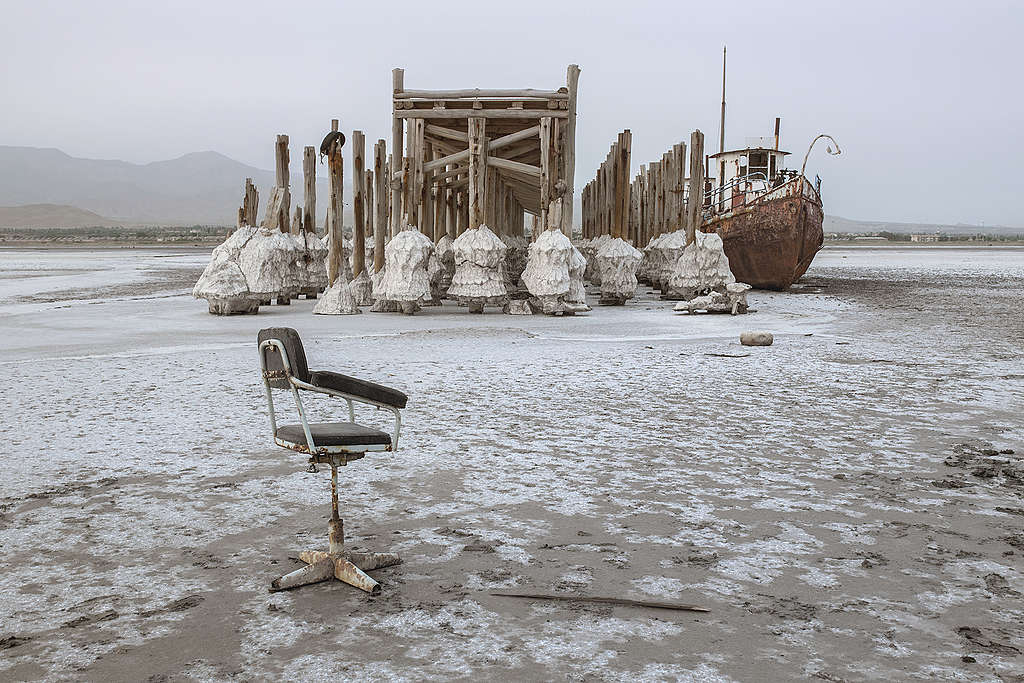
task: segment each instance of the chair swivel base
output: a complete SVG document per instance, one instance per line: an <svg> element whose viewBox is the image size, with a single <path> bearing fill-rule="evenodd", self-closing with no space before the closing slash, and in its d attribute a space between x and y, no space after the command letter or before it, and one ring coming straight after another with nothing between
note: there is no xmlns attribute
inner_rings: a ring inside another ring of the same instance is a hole
<svg viewBox="0 0 1024 683"><path fill-rule="evenodd" d="M380 594L381 590L380 584L366 573L371 570L400 564L403 560L395 553L352 552L343 548L343 528L341 519L333 519L329 522L330 552L313 550L300 552L299 558L308 565L284 575L271 582L270 592L286 590L324 581L334 578L374 595Z"/></svg>

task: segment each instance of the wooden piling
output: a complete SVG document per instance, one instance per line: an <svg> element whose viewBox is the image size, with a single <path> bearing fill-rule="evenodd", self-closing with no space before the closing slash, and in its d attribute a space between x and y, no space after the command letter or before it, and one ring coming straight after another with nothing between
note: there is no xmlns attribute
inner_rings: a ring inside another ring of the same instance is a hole
<svg viewBox="0 0 1024 683"><path fill-rule="evenodd" d="M580 70L579 66L575 64L570 64L567 70L568 109L567 132L563 144L563 156L564 170L562 176L565 186L565 191L562 196L561 229L568 237L572 237L574 191L575 157L575 143L577 108L577 95Z"/></svg>
<svg viewBox="0 0 1024 683"><path fill-rule="evenodd" d="M288 220L291 210L290 204L289 175L289 139L287 135L278 135L275 148L276 168L276 187L283 189L280 211L282 217L277 226L280 231L289 232Z"/></svg>
<svg viewBox="0 0 1024 683"><path fill-rule="evenodd" d="M386 141L380 138L374 146L374 179L376 203L374 213L374 272L379 272L384 266L385 233L388 229L387 214L388 209L387 205L388 199L386 195L389 186L388 173L388 168L386 160Z"/></svg>
<svg viewBox="0 0 1024 683"><path fill-rule="evenodd" d="M354 221L353 230L353 278L357 277L365 268L365 200L366 196L364 159L365 143L364 132L356 130L352 132L353 206Z"/></svg>
<svg viewBox="0 0 1024 683"><path fill-rule="evenodd" d="M695 232L701 223L704 187L704 135L700 130L696 130L691 134L690 151L690 163L689 200L687 206L686 233L687 245L695 240Z"/></svg>
<svg viewBox="0 0 1024 683"><path fill-rule="evenodd" d="M373 238L375 243L375 234L374 230L375 222L375 198L374 175L373 170L368 168L364 171L365 179L364 185L365 189L365 220L364 235L367 240Z"/></svg>
<svg viewBox="0 0 1024 683"><path fill-rule="evenodd" d="M328 150L329 198L327 216L326 233L329 237L328 276L329 282L332 287L342 269L343 237L342 233L343 223L343 158L340 145L336 143ZM339 119L332 119L332 131L337 132L339 128Z"/></svg>
<svg viewBox="0 0 1024 683"><path fill-rule="evenodd" d="M401 221L405 214L402 205L402 190L405 179L396 187L389 174L388 182L391 187L391 237L396 236L401 229ZM403 119L393 116L392 135L392 156L393 160L389 172L393 172L403 167L402 160L404 150L403 131ZM393 71L393 94L403 93L404 88L404 69L396 68Z"/></svg>
<svg viewBox="0 0 1024 683"><path fill-rule="evenodd" d="M302 221L302 232L316 233L316 149L312 146L305 146L303 154L304 191Z"/></svg>
<svg viewBox="0 0 1024 683"><path fill-rule="evenodd" d="M258 191L253 183L252 178L246 178L243 202L239 212L238 227L247 226L256 226L258 223Z"/></svg>
<svg viewBox="0 0 1024 683"><path fill-rule="evenodd" d="M485 198L486 156L486 120L482 118L469 118L469 174L468 229L478 228L483 222L483 217Z"/></svg>

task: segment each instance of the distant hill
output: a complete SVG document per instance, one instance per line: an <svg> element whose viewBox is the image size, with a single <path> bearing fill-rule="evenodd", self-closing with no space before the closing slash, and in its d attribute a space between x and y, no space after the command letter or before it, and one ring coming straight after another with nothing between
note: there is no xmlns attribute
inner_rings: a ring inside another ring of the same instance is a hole
<svg viewBox="0 0 1024 683"><path fill-rule="evenodd" d="M123 223L74 206L55 204L32 204L22 206L0 207L0 228L58 228L81 227L117 227Z"/></svg>
<svg viewBox="0 0 1024 683"><path fill-rule="evenodd" d="M823 223L823 231L827 233L861 233L886 232L910 234L919 233L941 233L955 235L985 234L992 235L1013 235L1024 234L1024 227L964 225L909 223L867 221L858 221L835 216L825 216Z"/></svg>
<svg viewBox="0 0 1024 683"><path fill-rule="evenodd" d="M252 167L212 151L191 153L172 160L138 164L121 161L77 158L53 148L0 146L0 206L19 206L37 204L66 205L104 216L118 222L180 225L203 224L234 225L246 177L252 177L260 192L260 208L261 216L274 181L273 172ZM291 185L293 206L302 201L301 170L297 181L293 168ZM324 183L318 183L318 195L326 197L325 170L318 168ZM324 214L326 203L324 199L318 213Z"/></svg>

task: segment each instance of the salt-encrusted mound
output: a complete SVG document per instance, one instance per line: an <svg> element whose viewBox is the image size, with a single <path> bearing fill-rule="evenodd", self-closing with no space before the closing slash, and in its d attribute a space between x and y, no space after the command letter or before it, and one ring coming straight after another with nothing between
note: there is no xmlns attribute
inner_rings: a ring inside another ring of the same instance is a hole
<svg viewBox="0 0 1024 683"><path fill-rule="evenodd" d="M570 252L569 265L569 272L570 288L565 300L566 306L566 312L573 313L590 311L591 309L586 303L586 293L584 281L584 275L586 267L586 259L574 246Z"/></svg>
<svg viewBox="0 0 1024 683"><path fill-rule="evenodd" d="M388 301L403 304L403 310L411 314L423 298L430 296L429 278L427 271L428 260L433 247L431 240L414 227L406 226L385 247L385 265L376 296L377 302Z"/></svg>
<svg viewBox="0 0 1024 683"><path fill-rule="evenodd" d="M244 245L239 257L239 265L253 295L264 301L268 301L275 297L281 300L288 300L299 291L299 285L294 264L299 255L296 243L290 235L279 231L262 228Z"/></svg>
<svg viewBox="0 0 1024 683"><path fill-rule="evenodd" d="M506 288L509 293L514 292L518 287L527 262L530 243L525 237L505 235L500 238L506 246L506 252L504 266L504 275Z"/></svg>
<svg viewBox="0 0 1024 683"><path fill-rule="evenodd" d="M211 260L194 287L192 296L208 300L210 314L226 315L237 313L256 313L262 298L252 292L246 278L239 265L239 258L244 248L259 232L257 228L250 226L241 226L212 251Z"/></svg>
<svg viewBox="0 0 1024 683"><path fill-rule="evenodd" d="M725 291L712 291L706 295L698 296L686 301L681 301L675 305L673 310L677 312L686 312L693 314L702 310L712 313L719 312L728 312L734 315L748 312L746 293L752 287L745 283L734 282L726 285Z"/></svg>
<svg viewBox="0 0 1024 683"><path fill-rule="evenodd" d="M642 258L641 252L620 238L616 238L603 243L595 258L596 267L600 274L601 290L601 298L600 303L608 305L620 305L634 296L637 286L636 271Z"/></svg>
<svg viewBox="0 0 1024 683"><path fill-rule="evenodd" d="M351 241L342 237L342 244L339 273L336 278L349 283L353 279L352 264L352 246ZM324 236L322 241L327 252L324 257L325 269L329 271L329 254L331 239L329 233Z"/></svg>
<svg viewBox="0 0 1024 683"><path fill-rule="evenodd" d="M228 259L237 262L242 250L248 242L259 230L259 228L246 225L238 228L221 244L214 249L211 256L211 261L222 259Z"/></svg>
<svg viewBox="0 0 1024 683"><path fill-rule="evenodd" d="M569 264L572 244L560 230L549 229L541 233L535 242L530 245L527 263L521 278L532 296L542 299L549 297L566 297L569 292Z"/></svg>
<svg viewBox="0 0 1024 683"><path fill-rule="evenodd" d="M657 257L657 248L665 234L661 234L651 238L645 248L641 250L643 254L642 259L637 271L637 278L639 282L651 284L650 274Z"/></svg>
<svg viewBox="0 0 1024 683"><path fill-rule="evenodd" d="M597 254L603 245L612 239L609 234L602 234L588 241L584 248L580 250L585 259L587 264L584 274L584 278L595 285L601 285L600 271L597 265L596 258Z"/></svg>
<svg viewBox="0 0 1024 683"><path fill-rule="evenodd" d="M573 313L589 309L585 303L585 291L582 278L586 265L586 260L559 229L549 229L540 234L535 242L530 246L528 262L522 276L523 281L541 311L548 314Z"/></svg>
<svg viewBox="0 0 1024 683"><path fill-rule="evenodd" d="M456 298L470 307L471 312L481 312L484 305L503 305L507 299L507 290L504 283L503 268L505 258L506 246L485 224L478 228L467 230L453 242L455 270L448 292L449 298Z"/></svg>
<svg viewBox="0 0 1024 683"><path fill-rule="evenodd" d="M313 314L330 315L345 315L362 313L352 293L352 284L345 282L339 278L333 287L329 288L319 299L313 309Z"/></svg>
<svg viewBox="0 0 1024 683"><path fill-rule="evenodd" d="M445 233L435 246L431 260L436 261L437 271L431 271L431 293L436 302L448 296L448 291L451 285L455 270L455 257L452 238Z"/></svg>
<svg viewBox="0 0 1024 683"><path fill-rule="evenodd" d="M327 248L323 241L313 232L306 232L301 235L305 245L303 258L304 274L302 284L302 293L317 293L325 290L328 285L328 275L326 267Z"/></svg>
<svg viewBox="0 0 1024 683"><path fill-rule="evenodd" d="M252 296L244 276L235 261L223 257L213 259L201 275L193 290L193 296L208 300L210 314L225 315L237 313L257 313L260 301Z"/></svg>
<svg viewBox="0 0 1024 683"><path fill-rule="evenodd" d="M676 262L686 246L686 233L684 229L662 235L654 251L654 256L648 276L652 286L665 292L668 287L668 281L674 270Z"/></svg>
<svg viewBox="0 0 1024 683"><path fill-rule="evenodd" d="M668 279L666 293L669 297L687 300L713 292L725 292L727 285L737 282L730 269L721 237L713 233L705 233L697 231L694 242L687 246L678 258Z"/></svg>
<svg viewBox="0 0 1024 683"><path fill-rule="evenodd" d="M373 304L373 285L371 277L365 267L350 283L350 291L357 306L368 306Z"/></svg>
<svg viewBox="0 0 1024 683"><path fill-rule="evenodd" d="M371 276L372 288L372 294L374 302L370 310L372 312L400 312L402 309L399 303L392 301L388 301L379 297L381 283L385 275L386 270L386 266Z"/></svg>

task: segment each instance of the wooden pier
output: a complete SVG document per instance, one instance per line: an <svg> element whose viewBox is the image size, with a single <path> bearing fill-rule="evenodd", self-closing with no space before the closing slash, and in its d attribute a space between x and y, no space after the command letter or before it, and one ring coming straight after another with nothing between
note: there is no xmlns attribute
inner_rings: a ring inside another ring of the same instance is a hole
<svg viewBox="0 0 1024 683"><path fill-rule="evenodd" d="M525 214L537 217L541 229L556 227L571 236L575 162L576 94L580 68L569 65L565 85L555 90L528 89L508 90L414 90L405 88L403 68L393 70L393 108L392 151L395 167L391 169L391 237L395 236L404 223L415 227L436 242L445 234L453 239L466 230L485 224L498 235L524 236Z"/></svg>

